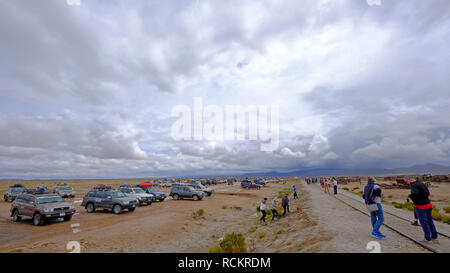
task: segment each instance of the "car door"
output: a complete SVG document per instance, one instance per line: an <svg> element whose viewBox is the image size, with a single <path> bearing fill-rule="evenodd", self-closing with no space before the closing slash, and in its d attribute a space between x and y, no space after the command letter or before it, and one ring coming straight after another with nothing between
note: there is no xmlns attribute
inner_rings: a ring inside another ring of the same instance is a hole
<svg viewBox="0 0 450 273"><path fill-rule="evenodd" d="M32 216L34 212L35 207L35 203L36 201L34 196L24 196L24 200L22 213L20 214L27 216Z"/></svg>
<svg viewBox="0 0 450 273"><path fill-rule="evenodd" d="M97 191L95 197L95 206L98 207L103 208L107 208L105 200L104 200L106 195L104 191Z"/></svg>

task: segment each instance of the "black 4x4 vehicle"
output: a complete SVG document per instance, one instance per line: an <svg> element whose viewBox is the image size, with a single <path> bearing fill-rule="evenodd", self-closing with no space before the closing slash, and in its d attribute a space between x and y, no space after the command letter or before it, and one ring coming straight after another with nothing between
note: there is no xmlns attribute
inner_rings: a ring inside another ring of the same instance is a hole
<svg viewBox="0 0 450 273"><path fill-rule="evenodd" d="M191 198L194 200L200 200L204 197L204 193L195 189L191 186L187 185L173 185L170 192L169 196L170 196L175 200L181 200L185 198Z"/></svg>
<svg viewBox="0 0 450 273"><path fill-rule="evenodd" d="M23 185L19 183L12 186L7 189L4 195L4 200L7 202L13 202L17 197L18 196L27 190Z"/></svg>
<svg viewBox="0 0 450 273"><path fill-rule="evenodd" d="M93 213L98 208L107 209L111 209L114 214L120 214L124 209L128 209L132 213L138 205L138 201L134 198L126 197L124 193L120 191L111 189L111 187L104 187L102 188L95 188L87 193L84 197L81 205L85 207L88 213Z"/></svg>
<svg viewBox="0 0 450 273"><path fill-rule="evenodd" d="M22 217L31 217L34 225L39 225L43 224L45 220L53 220L62 218L66 221L70 221L72 216L75 212L75 209L73 205L64 201L58 194L33 191L31 191L19 195L12 204L10 210L12 219L15 223L21 221Z"/></svg>

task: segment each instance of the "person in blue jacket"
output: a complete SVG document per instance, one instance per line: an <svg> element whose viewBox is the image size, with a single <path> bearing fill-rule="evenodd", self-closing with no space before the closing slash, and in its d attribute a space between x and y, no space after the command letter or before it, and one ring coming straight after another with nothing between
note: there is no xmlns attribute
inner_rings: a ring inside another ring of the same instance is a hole
<svg viewBox="0 0 450 273"><path fill-rule="evenodd" d="M378 184L374 183L376 182L374 177L368 177L368 183L364 189L363 196L362 196L365 200L366 205L371 205L376 204L378 210L370 212L371 218L371 222L373 229L371 235L377 238L381 239L385 237L379 230L384 221L384 217L381 202L382 191Z"/></svg>

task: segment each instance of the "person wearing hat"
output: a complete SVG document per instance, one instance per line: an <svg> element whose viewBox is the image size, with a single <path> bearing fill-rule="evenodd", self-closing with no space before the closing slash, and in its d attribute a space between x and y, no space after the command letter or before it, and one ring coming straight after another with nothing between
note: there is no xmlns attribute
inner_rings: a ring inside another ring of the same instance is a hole
<svg viewBox="0 0 450 273"><path fill-rule="evenodd" d="M432 204L429 198L430 193L428 189L425 184L421 182L421 180L418 176L415 181L407 180L411 188L411 192L409 196L413 202L415 206L414 210L417 215L423 230L425 239L424 237L423 243L428 243L432 241L438 244L438 236L437 232L432 216Z"/></svg>
<svg viewBox="0 0 450 273"><path fill-rule="evenodd" d="M381 193L382 191L380 187L375 183L376 181L374 177L368 177L368 183L365 187L363 193L363 197L368 208L371 216L372 231L371 235L379 239L386 237L379 230L384 221L384 217L381 202Z"/></svg>

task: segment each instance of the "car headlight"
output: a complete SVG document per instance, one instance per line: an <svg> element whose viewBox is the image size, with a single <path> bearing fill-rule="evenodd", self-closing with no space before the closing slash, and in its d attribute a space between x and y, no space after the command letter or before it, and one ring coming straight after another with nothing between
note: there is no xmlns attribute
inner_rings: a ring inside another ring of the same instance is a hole
<svg viewBox="0 0 450 273"><path fill-rule="evenodd" d="M75 206L71 205L70 204L69 209L74 209L74 207Z"/></svg>
<svg viewBox="0 0 450 273"><path fill-rule="evenodd" d="M45 211L44 212L48 213L53 211L53 208L47 208L43 210Z"/></svg>

